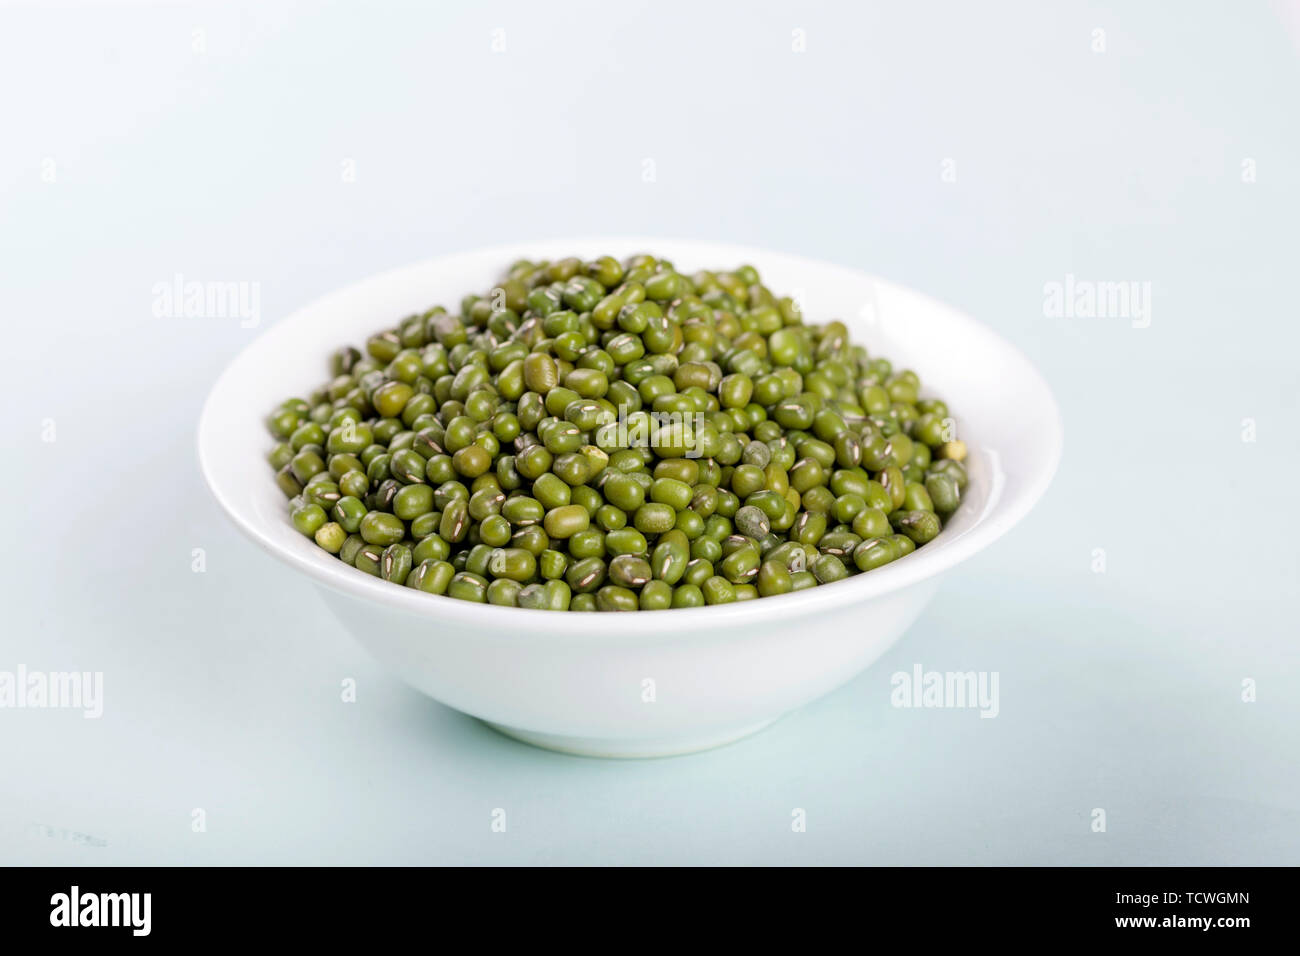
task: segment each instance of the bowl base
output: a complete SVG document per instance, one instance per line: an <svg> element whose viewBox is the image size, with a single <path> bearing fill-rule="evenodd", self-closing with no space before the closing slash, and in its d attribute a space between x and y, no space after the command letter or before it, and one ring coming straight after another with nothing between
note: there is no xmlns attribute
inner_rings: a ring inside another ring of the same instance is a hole
<svg viewBox="0 0 1300 956"><path fill-rule="evenodd" d="M630 759L677 756L713 749L736 741L762 730L778 720L779 716L741 727L718 731L706 735L690 734L658 738L608 738L555 735L520 729L483 721L488 726L507 737L544 749L586 757Z"/></svg>

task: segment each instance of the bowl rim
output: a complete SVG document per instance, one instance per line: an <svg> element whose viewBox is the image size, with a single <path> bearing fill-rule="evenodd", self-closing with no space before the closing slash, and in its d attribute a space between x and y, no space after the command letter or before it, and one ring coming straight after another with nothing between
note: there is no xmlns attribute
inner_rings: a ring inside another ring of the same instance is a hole
<svg viewBox="0 0 1300 956"><path fill-rule="evenodd" d="M766 623L777 623L900 591L943 573L990 545L1025 517L1051 485L1064 449L1060 408L1041 374L1018 347L966 313L930 296L850 266L774 250L719 241L646 236L606 236L528 240L478 247L428 258L363 277L317 297L268 326L230 360L210 388L199 417L196 440L200 471L211 494L238 529L266 552L329 589L421 616L498 633L507 639L533 640L540 636L609 640L613 630L621 637L684 638L712 626L721 629L762 619ZM1014 496L992 499L972 526L947 541L942 535L922 548L883 567L823 587L731 604L672 609L672 617L654 613L623 615L614 623L605 614L560 613L468 602L397 586L336 561L320 563L282 545L237 504L217 480L211 438L219 427L217 400L250 356L287 338L287 330L333 300L369 284L380 284L451 259L498 255L503 259L538 253L538 247L605 248L635 246L647 250L657 246L697 249L702 255L724 255L748 262L777 256L790 266L839 269L948 313L949 319L990 340L1019 363L1046 404L1041 454L1034 459L1035 467Z"/></svg>

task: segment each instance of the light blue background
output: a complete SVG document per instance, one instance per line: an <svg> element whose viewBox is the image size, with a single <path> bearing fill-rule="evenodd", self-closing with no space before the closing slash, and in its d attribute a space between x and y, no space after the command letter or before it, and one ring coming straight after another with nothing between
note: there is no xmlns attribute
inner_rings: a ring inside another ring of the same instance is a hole
<svg viewBox="0 0 1300 956"><path fill-rule="evenodd" d="M1297 213L1300 209L1300 10L1295 3L704 4L654 3L63 5L0 8L0 259L7 461L1 469L5 613L0 669L103 670L106 715L96 722L66 711L0 711L0 863L1300 863L1300 668L1296 667ZM202 398L221 369L257 332L233 321L154 319L151 288L173 277L260 282L263 326L342 284L418 259L516 238L621 233L733 240L855 265L959 305L1026 350L1055 388L1067 429L1062 469L1043 503L1009 536L956 571L912 631L870 672L756 737L710 753L663 761L602 762L530 750L424 698L382 673L324 612L310 586L237 535L205 493L192 438ZM915 665L1000 672L1001 714L891 708L888 675ZM1152 283L1152 324L1044 317L1042 286L1065 277ZM339 702L341 679L358 681L357 703ZM492 809L507 809L508 832L490 832ZM191 572L191 549L206 549L207 573ZM207 833L191 832L191 809L207 811ZM791 832L792 809L807 811L807 833ZM1091 832L1092 809L1106 810L1107 832ZM1258 701L1242 702L1242 680L1257 681Z"/></svg>

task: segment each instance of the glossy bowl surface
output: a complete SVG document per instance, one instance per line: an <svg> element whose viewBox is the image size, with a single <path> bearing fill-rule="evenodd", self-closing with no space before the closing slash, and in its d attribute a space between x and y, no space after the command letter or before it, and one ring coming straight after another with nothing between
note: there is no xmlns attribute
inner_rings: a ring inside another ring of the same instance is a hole
<svg viewBox="0 0 1300 956"><path fill-rule="evenodd" d="M847 267L742 246L685 240L618 238L538 241L471 251L387 272L329 294L269 327L235 358L210 391L197 431L202 474L219 504L247 537L313 582L342 625L399 678L445 704L480 718L506 733L539 746L596 756L656 756L705 749L747 734L852 678L879 657L922 612L944 572L991 544L1023 517L1048 488L1063 446L1060 415L1047 384L1021 353L985 326L938 301ZM858 343L920 374L924 393L944 398L957 417L958 434L970 448L970 481L964 500L939 537L913 554L866 574L794 594L706 608L620 614L542 612L467 603L396 586L347 566L295 530L264 456L271 443L262 419L283 398L304 394L328 378L328 353L438 302L454 309L464 294L489 288L514 259L639 253L668 257L683 271L754 264L770 289L797 297L810 323L840 318Z"/></svg>

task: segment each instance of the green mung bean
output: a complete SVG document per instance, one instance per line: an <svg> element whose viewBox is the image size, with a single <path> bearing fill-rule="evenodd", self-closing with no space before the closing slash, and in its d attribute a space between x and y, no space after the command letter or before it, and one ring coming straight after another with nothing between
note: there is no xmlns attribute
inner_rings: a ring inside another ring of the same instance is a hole
<svg viewBox="0 0 1300 956"><path fill-rule="evenodd" d="M520 262L484 295L468 295L454 311L435 306L328 356L326 381L307 397L284 400L264 421L275 442L267 456L296 529L348 565L393 583L473 602L545 610L651 610L698 607L791 593L881 568L933 540L961 505L971 453L946 403L924 392L919 375L851 343L844 323L806 324L793 300L769 291L752 265L688 275L652 255Z"/></svg>

